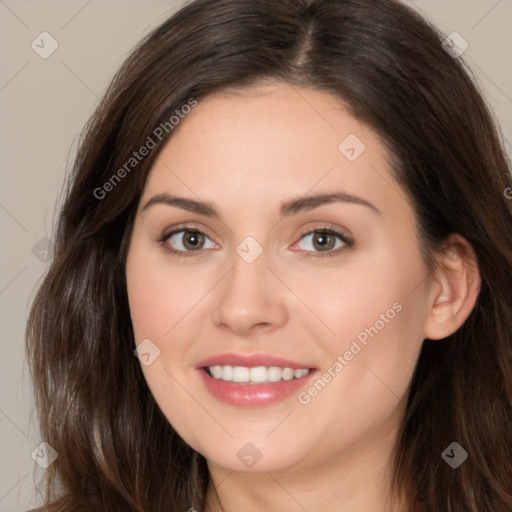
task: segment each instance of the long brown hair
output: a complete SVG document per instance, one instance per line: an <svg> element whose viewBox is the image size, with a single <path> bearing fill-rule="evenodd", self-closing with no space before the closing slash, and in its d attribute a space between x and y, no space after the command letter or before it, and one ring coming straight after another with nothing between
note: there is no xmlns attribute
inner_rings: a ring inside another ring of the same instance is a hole
<svg viewBox="0 0 512 512"><path fill-rule="evenodd" d="M414 206L427 262L450 233L459 233L471 243L477 256L482 283L478 301L466 323L454 334L441 341L424 340L396 447L393 468L394 482L411 511L511 512L512 508L512 260L512 187L509 165L495 123L464 64L442 48L440 34L412 10L393 0L197 0L190 2L145 38L121 67L85 129L69 180L54 239L54 258L34 301L27 326L27 344L43 438L60 454L45 474L47 510L149 512L203 510L208 478L206 460L183 441L162 414L150 392L136 357L125 283L125 257L135 212L149 169L173 129L169 119L187 104L226 88L242 88L266 79L282 80L294 85L321 89L340 99L353 115L378 133L394 157L396 177ZM444 462L440 453L455 440L469 453L469 459L456 470ZM148 155L129 168L125 165L160 125L167 126Z"/></svg>

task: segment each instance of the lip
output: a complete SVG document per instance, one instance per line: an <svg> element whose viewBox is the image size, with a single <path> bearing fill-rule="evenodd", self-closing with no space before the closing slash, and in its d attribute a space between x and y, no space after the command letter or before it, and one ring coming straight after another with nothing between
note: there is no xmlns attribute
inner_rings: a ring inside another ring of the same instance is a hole
<svg viewBox="0 0 512 512"><path fill-rule="evenodd" d="M197 369L209 366L222 365L239 366L252 368L251 367L265 366L267 367L274 366L278 366L284 368L288 367L293 369L314 368L308 363L300 363L289 360L287 360L268 354L244 354L224 353L208 358L200 362L196 366Z"/></svg>
<svg viewBox="0 0 512 512"><path fill-rule="evenodd" d="M276 403L296 394L303 388L307 386L309 381L316 375L317 370L310 365L287 360L266 354L245 355L241 354L221 354L201 361L195 368L206 389L213 397L225 403L241 408L255 408L262 407ZM295 369L309 368L310 372L303 377L286 381L282 380L278 382L258 384L228 382L211 377L203 368L216 365L225 365L251 367L264 366L276 366Z"/></svg>

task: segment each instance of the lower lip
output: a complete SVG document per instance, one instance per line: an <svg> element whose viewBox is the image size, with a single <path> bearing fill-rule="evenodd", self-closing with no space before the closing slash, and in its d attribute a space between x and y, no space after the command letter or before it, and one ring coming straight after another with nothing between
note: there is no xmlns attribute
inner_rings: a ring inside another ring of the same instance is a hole
<svg viewBox="0 0 512 512"><path fill-rule="evenodd" d="M286 381L282 380L274 383L253 384L228 382L210 377L203 368L199 368L198 371L208 391L215 397L221 401L238 407L247 408L252 408L261 407L275 403L285 399L291 395L296 394L303 388L315 372L315 370L311 370L308 374L303 377Z"/></svg>

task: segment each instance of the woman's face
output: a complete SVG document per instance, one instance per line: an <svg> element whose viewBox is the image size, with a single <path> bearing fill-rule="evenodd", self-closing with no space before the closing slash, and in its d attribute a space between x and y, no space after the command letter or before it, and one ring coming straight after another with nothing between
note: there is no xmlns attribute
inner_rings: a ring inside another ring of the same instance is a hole
<svg viewBox="0 0 512 512"><path fill-rule="evenodd" d="M424 335L430 293L426 269L419 251L414 215L403 191L392 176L386 151L376 134L350 116L330 94L309 89L299 89L282 83L201 99L179 126L158 157L148 177L136 217L126 265L127 284L133 328L145 378L161 410L182 438L214 465L236 471L273 471L330 466L374 448L390 445L404 410L405 398Z"/></svg>

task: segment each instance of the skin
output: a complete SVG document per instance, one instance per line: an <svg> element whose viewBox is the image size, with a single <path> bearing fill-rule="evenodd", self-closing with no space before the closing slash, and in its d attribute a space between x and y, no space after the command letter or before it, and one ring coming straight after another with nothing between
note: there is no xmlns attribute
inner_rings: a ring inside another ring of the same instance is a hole
<svg viewBox="0 0 512 512"><path fill-rule="evenodd" d="M203 98L179 126L152 166L143 192L129 247L126 270L129 301L136 344L148 338L160 349L160 356L142 370L160 409L184 440L207 458L212 481L208 493L209 510L354 511L398 510L398 504L389 502L389 462L413 372L423 340L443 338L456 330L469 315L480 287L472 249L462 237L454 236L435 273L429 275L419 249L414 213L405 194L393 177L386 150L375 133L348 114L338 100L324 92L275 83ZM249 410L222 403L207 392L194 367L202 359L221 353L267 353L327 371L365 328L369 328L397 302L402 308L308 404L301 404L295 394L279 403ZM290 199L339 190L370 202L377 210L355 203L334 202L284 217L279 216L279 204ZM184 223L207 234L204 247L187 258L167 252L165 246L184 250L182 235L160 244L161 235ZM150 198L162 192L210 203L219 211L219 219L161 203L143 209ZM306 234L326 226L342 230L355 244L327 256ZM355 161L349 161L337 146L350 134L355 134L367 147ZM247 263L235 249L250 234L264 251L253 263ZM236 455L249 441L261 451L261 459L250 469Z"/></svg>

